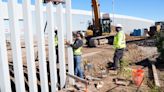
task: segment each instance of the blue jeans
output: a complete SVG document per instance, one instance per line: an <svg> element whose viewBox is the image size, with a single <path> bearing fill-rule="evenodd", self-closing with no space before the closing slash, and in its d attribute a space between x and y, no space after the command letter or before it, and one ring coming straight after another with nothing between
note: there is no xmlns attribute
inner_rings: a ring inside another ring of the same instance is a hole
<svg viewBox="0 0 164 92"><path fill-rule="evenodd" d="M81 78L83 78L83 71L81 67L81 55L77 56L74 56L74 71L75 75Z"/></svg>

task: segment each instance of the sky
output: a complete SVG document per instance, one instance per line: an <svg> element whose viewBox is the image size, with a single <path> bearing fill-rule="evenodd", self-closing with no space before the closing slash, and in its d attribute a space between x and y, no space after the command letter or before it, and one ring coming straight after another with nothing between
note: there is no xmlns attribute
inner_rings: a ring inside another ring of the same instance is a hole
<svg viewBox="0 0 164 92"><path fill-rule="evenodd" d="M103 0L99 0L100 6L100 11L106 13L113 13L113 10L114 10L114 13L117 14L132 16L137 17L148 19L156 21L161 21L163 20L164 22L164 0ZM91 11L91 0L72 0L72 8L75 9L86 10ZM112 2L113 1L114 1L114 9L113 9ZM33 5L35 1L35 0L31 0L32 2ZM18 0L19 3L23 1L22 0ZM1 0L4 1L9 1L7 0Z"/></svg>
<svg viewBox="0 0 164 92"><path fill-rule="evenodd" d="M114 13L119 14L132 16L137 17L149 19L157 21L163 20L164 22L164 0L99 0L100 6L100 11L103 12L109 13L113 13L112 1L114 1ZM74 9L91 10L91 0L72 0L72 6Z"/></svg>

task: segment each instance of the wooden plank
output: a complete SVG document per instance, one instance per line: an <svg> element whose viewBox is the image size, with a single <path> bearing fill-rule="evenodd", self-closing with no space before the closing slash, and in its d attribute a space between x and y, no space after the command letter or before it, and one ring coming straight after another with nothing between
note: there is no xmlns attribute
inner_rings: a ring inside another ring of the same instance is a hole
<svg viewBox="0 0 164 92"><path fill-rule="evenodd" d="M57 6L57 17L58 15L57 19L58 25L57 23L58 31L58 48L59 52L58 55L59 53L59 58L60 72L60 78L61 80L60 81L60 85L62 89L65 85L66 79L66 75L65 60L65 53L64 38L64 34L63 27L64 29L63 24L64 24L63 21L63 7L61 3L58 5Z"/></svg>
<svg viewBox="0 0 164 92"><path fill-rule="evenodd" d="M1 29L0 38L0 75L1 73L0 82L0 92L11 92L11 86L9 74L9 69L8 64L7 53L6 42L5 33L4 26L4 22L3 17L4 17L2 12L4 11L2 9L4 8L0 8L0 31ZM2 7L2 0L0 0L0 7Z"/></svg>
<svg viewBox="0 0 164 92"><path fill-rule="evenodd" d="M22 56L20 42L20 33L18 21L18 14L20 13L16 13L17 5L17 0L9 0L8 3L8 10L9 20L10 18L9 24L11 32L11 39L12 53L13 57L14 69L15 77L16 91L19 92L25 92L25 88L24 79L23 73L22 60Z"/></svg>
<svg viewBox="0 0 164 92"><path fill-rule="evenodd" d="M52 4L50 1L48 4L47 11L47 15L48 13L47 17L48 21L47 20L48 26L47 25L48 31L48 41L49 55L50 70L51 84L51 92L56 92L57 88L57 75L56 60L56 52L55 47L54 43L55 45L54 40L54 30L55 30L53 19L54 21L53 14L53 9L54 9Z"/></svg>
<svg viewBox="0 0 164 92"><path fill-rule="evenodd" d="M72 10L71 5L71 0L66 0L66 27L67 31L66 32L67 36L67 40L70 41L71 44L73 42L72 33L72 15L71 8ZM75 75L74 74L74 69L73 56L73 52L72 47L68 46L67 51L68 55L67 53L68 57L68 70L69 74ZM72 85L74 85L74 80L71 78L69 78L69 83Z"/></svg>
<svg viewBox="0 0 164 92"><path fill-rule="evenodd" d="M32 20L31 7L30 9L31 5L31 1L29 0L23 0L23 9L24 25L24 31L25 29L24 33L25 39L26 55L26 58L28 71L29 87L29 91L32 92L38 92L37 88L36 73L35 61L34 56L34 52L33 41L32 26Z"/></svg>
<svg viewBox="0 0 164 92"><path fill-rule="evenodd" d="M48 84L47 71L46 64L47 66L46 61L45 45L44 33L43 18L43 9L42 0L37 0L35 1L36 15L36 23L37 21L36 26L37 34L38 48L39 64L40 74L41 84L41 88L42 92L48 92Z"/></svg>
<svg viewBox="0 0 164 92"><path fill-rule="evenodd" d="M72 75L68 73L66 73L66 75L78 81L80 81L80 82L85 84L86 85L90 84L88 83L90 82L86 80L75 75L74 74Z"/></svg>
<svg viewBox="0 0 164 92"><path fill-rule="evenodd" d="M157 71L155 66L156 65L152 64L153 75L155 84L157 87L160 87L160 84Z"/></svg>
<svg viewBox="0 0 164 92"><path fill-rule="evenodd" d="M128 86L130 83L130 81L122 78L117 78L116 77L115 82L117 85L121 85Z"/></svg>

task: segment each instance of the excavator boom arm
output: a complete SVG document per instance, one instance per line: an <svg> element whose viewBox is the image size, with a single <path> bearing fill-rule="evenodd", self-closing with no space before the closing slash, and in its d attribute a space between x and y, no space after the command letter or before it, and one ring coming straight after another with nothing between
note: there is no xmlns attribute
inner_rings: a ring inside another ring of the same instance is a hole
<svg viewBox="0 0 164 92"><path fill-rule="evenodd" d="M92 0L92 6L94 14L94 22L93 23L97 30L100 30L100 13L98 0Z"/></svg>

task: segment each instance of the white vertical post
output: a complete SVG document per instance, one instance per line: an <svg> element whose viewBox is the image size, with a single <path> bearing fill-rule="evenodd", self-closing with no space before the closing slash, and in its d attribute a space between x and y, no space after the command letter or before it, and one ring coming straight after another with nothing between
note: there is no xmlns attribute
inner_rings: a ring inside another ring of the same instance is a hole
<svg viewBox="0 0 164 92"><path fill-rule="evenodd" d="M33 40L32 27L32 21L31 8L29 7L31 7L30 3L31 4L30 0L23 0L23 10L24 24L24 28L25 32L24 30L25 34L24 32L25 38L26 52L28 72L29 86L30 92L37 92L37 85L36 76L36 72L35 68L36 69L35 65L34 54Z"/></svg>
<svg viewBox="0 0 164 92"><path fill-rule="evenodd" d="M72 19L71 4L71 0L66 0L66 21L67 19L66 24L67 22L66 27L67 31L66 32L67 36L66 34L67 37L67 40L70 41L71 44L73 39L72 38ZM67 49L68 55L68 68L69 74L70 74L74 75L74 69L73 56L73 52L72 47L69 46ZM74 80L71 78L69 78L70 85L71 83L73 85L74 84Z"/></svg>
<svg viewBox="0 0 164 92"><path fill-rule="evenodd" d="M14 69L15 79L16 87L16 91L19 92L25 92L24 76L23 73L22 60L22 56L20 42L20 33L18 21L18 13L16 13L17 5L17 0L9 0L8 3L9 21L11 33L11 39L12 53L13 57Z"/></svg>
<svg viewBox="0 0 164 92"><path fill-rule="evenodd" d="M62 89L65 85L66 79L66 75L65 60L65 54L64 39L63 24L63 7L61 3L58 5L57 6L57 18L58 16L57 20L58 32L58 44L59 54L59 58L60 72L60 85Z"/></svg>
<svg viewBox="0 0 164 92"><path fill-rule="evenodd" d="M8 61L7 56L6 42L5 39L4 24L3 16L4 18L2 11L3 11L2 9L4 8L0 8L0 31L1 29L0 38L0 75L1 73L0 82L0 92L11 92L11 87L9 73ZM0 0L0 7L2 7L2 1Z"/></svg>
<svg viewBox="0 0 164 92"><path fill-rule="evenodd" d="M54 10L52 3L50 3L52 2L48 3L47 12L48 15L47 16L48 21L47 19L48 27L47 25L48 31L48 39L49 53L49 61L50 69L51 83L51 92L56 92L57 86L56 88L57 84L57 75L56 60L56 52L55 47L54 43L55 45L54 40L54 24L53 19L54 21L53 14L53 8Z"/></svg>
<svg viewBox="0 0 164 92"><path fill-rule="evenodd" d="M48 92L48 83L47 74L46 61L45 46L44 34L43 19L43 9L42 0L35 0L35 5L36 9L35 7L36 13L36 23L37 21L36 25L37 35L38 46L39 60L40 75L41 83L41 91L44 92Z"/></svg>

